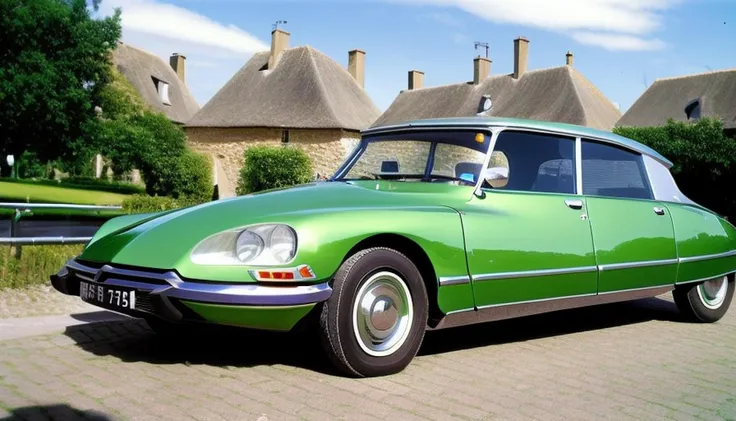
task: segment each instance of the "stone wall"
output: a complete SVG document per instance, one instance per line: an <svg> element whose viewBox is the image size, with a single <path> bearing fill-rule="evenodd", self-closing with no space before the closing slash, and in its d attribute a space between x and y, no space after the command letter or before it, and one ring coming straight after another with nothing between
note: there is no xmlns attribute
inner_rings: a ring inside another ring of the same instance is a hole
<svg viewBox="0 0 736 421"><path fill-rule="evenodd" d="M235 195L240 170L243 163L243 154L246 148L254 145L282 146L281 138L282 130L278 128L185 128L190 146L197 151L209 154L215 159L220 169L218 179L220 197L230 197ZM335 129L331 130L314 130L290 129L288 146L301 148L312 158L315 175L328 176L332 174L359 142L359 133Z"/></svg>

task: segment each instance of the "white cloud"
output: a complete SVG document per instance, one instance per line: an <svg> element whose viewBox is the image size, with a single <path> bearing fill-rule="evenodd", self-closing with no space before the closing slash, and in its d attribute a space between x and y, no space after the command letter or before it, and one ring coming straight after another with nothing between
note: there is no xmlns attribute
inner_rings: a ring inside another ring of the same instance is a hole
<svg viewBox="0 0 736 421"><path fill-rule="evenodd" d="M122 41L162 57L167 62L170 55L175 52L181 53L187 57L187 85L201 106L205 104L245 63L256 52L270 49L270 45L238 27L218 22L188 9L160 1L152 0L106 0L101 3L99 14L103 15L111 15L115 8L120 8L123 31Z"/></svg>
<svg viewBox="0 0 736 421"><path fill-rule="evenodd" d="M586 32L573 33L573 38L577 41L583 44L600 46L608 50L631 51L639 51L658 50L664 48L665 43L658 39L644 39L639 37L627 35Z"/></svg>
<svg viewBox="0 0 736 421"><path fill-rule="evenodd" d="M599 46L613 50L648 50L662 48L665 44L659 40L649 38L649 34L661 28L665 11L683 2L683 0L501 0L386 0L392 2L421 5L429 5L458 8L488 21L503 24L512 24L568 33L580 42Z"/></svg>
<svg viewBox="0 0 736 421"><path fill-rule="evenodd" d="M237 53L252 53L266 49L268 45L252 35L233 25L225 25L184 8L173 5L152 0L108 0L102 3L111 9L119 6L122 11L122 24L125 31L139 32L153 36L167 38L221 49Z"/></svg>

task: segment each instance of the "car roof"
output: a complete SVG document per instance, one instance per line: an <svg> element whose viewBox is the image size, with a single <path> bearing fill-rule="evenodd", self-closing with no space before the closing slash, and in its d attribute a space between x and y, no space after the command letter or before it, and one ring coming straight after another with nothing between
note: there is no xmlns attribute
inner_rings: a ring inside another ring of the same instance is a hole
<svg viewBox="0 0 736 421"><path fill-rule="evenodd" d="M438 127L502 127L537 130L567 135L583 137L602 141L647 155L660 162L668 168L672 167L673 163L653 149L632 139L618 135L612 132L573 124L514 118L479 116L473 117L439 118L412 120L400 123L369 128L362 131L361 135L367 135L406 129Z"/></svg>

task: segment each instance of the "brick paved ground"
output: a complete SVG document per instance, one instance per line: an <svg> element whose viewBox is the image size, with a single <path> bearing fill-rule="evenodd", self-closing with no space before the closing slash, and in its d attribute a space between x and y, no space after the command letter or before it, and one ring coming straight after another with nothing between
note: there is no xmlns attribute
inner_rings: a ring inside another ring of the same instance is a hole
<svg viewBox="0 0 736 421"><path fill-rule="evenodd" d="M683 420L715 420L736 419L736 308L718 324L700 325L681 323L668 295L657 299L585 309L430 333L419 355L408 369L396 376L357 380L338 377L321 356L319 347L295 334L283 335L224 330L195 336L187 346L165 342L153 335L141 322L134 320L70 328L65 334L0 341L0 420L92 419L99 420L286 420L301 419L402 420L497 419L530 420L668 419Z"/></svg>

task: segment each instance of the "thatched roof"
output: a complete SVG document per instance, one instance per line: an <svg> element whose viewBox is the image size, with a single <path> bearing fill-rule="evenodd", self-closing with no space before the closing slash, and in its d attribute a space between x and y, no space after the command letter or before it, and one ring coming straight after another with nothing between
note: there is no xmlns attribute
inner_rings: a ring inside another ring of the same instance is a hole
<svg viewBox="0 0 736 421"><path fill-rule="evenodd" d="M120 42L113 54L113 60L117 68L141 95L145 101L155 109L161 111L173 121L179 123L186 123L200 108L186 86L178 77L169 64L157 56L127 44ZM160 99L154 78L169 84L169 94L170 105L164 104Z"/></svg>
<svg viewBox="0 0 736 421"><path fill-rule="evenodd" d="M692 100L700 100L701 116L718 117L722 119L726 129L736 128L736 69L731 69L670 78L659 79L654 82L629 109L618 122L616 126L657 126L664 125L669 118L679 121L687 121L685 108Z"/></svg>
<svg viewBox="0 0 736 421"><path fill-rule="evenodd" d="M519 118L575 124L599 129L610 130L621 116L620 111L589 81L571 66L565 66L524 72L519 79L514 79L512 73L488 77L476 85L464 83L402 91L392 104L372 126L392 124L415 119L471 116L475 115L482 96L487 94L491 96L493 107L489 115L503 117Z"/></svg>
<svg viewBox="0 0 736 421"><path fill-rule="evenodd" d="M270 51L255 54L211 100L188 122L187 127L267 127L341 129L358 131L367 128L380 115L380 111L347 70L327 56L308 45L286 49L274 69L267 69Z"/></svg>

